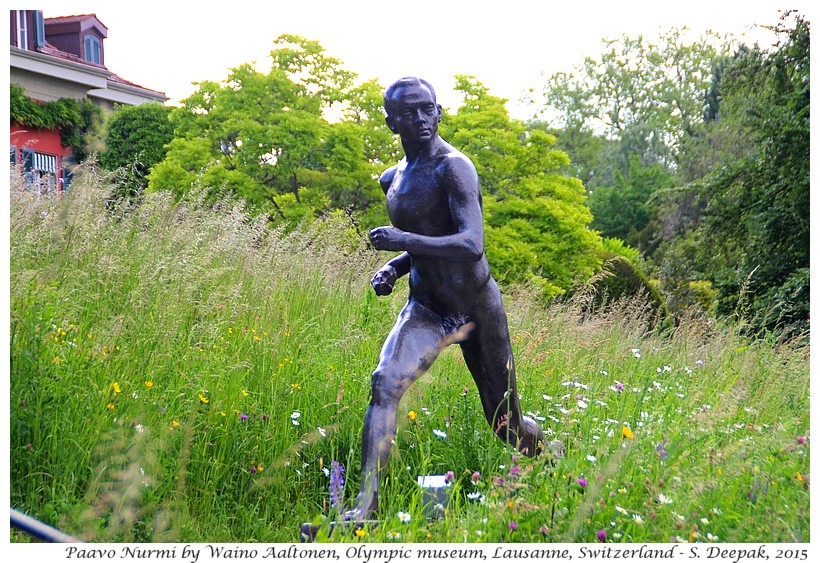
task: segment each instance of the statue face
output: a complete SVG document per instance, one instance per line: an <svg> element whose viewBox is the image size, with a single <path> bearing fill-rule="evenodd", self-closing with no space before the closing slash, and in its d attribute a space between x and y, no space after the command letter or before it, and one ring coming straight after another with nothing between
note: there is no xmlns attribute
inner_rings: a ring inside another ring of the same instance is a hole
<svg viewBox="0 0 820 563"><path fill-rule="evenodd" d="M397 89L393 94L389 113L386 119L389 129L401 136L402 140L419 143L431 140L437 135L438 124L441 118L442 112L441 108L436 102L431 92L422 85L408 85Z"/></svg>

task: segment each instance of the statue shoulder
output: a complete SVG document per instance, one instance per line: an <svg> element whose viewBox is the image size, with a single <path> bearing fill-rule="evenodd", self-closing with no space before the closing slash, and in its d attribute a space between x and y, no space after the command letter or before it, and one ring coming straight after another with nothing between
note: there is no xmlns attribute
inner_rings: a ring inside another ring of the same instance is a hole
<svg viewBox="0 0 820 563"><path fill-rule="evenodd" d="M477 181L477 172L474 164L470 158L458 150L451 147L439 166L439 172L446 178L459 178L463 180L473 181Z"/></svg>
<svg viewBox="0 0 820 563"><path fill-rule="evenodd" d="M379 181L383 191L387 192L392 182L398 168L398 165L394 165L383 172L379 178Z"/></svg>

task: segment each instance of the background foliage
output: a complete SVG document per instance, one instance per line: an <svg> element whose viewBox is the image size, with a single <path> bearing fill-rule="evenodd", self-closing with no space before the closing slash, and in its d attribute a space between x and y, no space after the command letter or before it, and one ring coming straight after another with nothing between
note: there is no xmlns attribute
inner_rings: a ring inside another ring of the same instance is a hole
<svg viewBox="0 0 820 563"><path fill-rule="evenodd" d="M105 148L99 155L100 166L108 170L121 172L118 181L120 187L114 197L118 199L138 200L148 185L147 175L153 166L164 159L166 152L166 145L173 139L174 131L169 119L170 108L156 103L150 103L137 106L127 106L119 108L106 122Z"/></svg>

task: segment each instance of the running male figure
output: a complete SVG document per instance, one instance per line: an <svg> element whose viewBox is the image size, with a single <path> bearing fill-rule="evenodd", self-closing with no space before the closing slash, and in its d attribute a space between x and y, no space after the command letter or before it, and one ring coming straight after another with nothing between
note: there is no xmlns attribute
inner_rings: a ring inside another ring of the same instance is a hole
<svg viewBox="0 0 820 563"><path fill-rule="evenodd" d="M506 316L500 293L485 256L482 200L476 170L471 160L437 135L442 109L429 82L407 76L390 85L383 96L387 124L392 132L399 135L406 157L379 177L392 226L377 227L370 232L370 241L377 250L402 252L378 270L371 282L377 295L389 295L397 279L409 273L409 299L384 343L372 381L371 401L364 421L361 488L352 510L345 515L350 520L368 519L377 508L379 469L387 464L397 427L397 407L404 392L429 368L443 348L457 341L479 391L484 413L496 435L530 457L539 453L545 445L544 434L534 420L522 415L517 394L515 372Z"/></svg>

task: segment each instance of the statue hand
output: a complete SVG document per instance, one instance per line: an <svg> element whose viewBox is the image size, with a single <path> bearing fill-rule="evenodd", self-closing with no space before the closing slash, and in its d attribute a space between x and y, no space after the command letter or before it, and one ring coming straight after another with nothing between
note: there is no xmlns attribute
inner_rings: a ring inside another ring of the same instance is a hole
<svg viewBox="0 0 820 563"><path fill-rule="evenodd" d="M370 240L374 248L378 250L399 251L404 250L402 242L403 231L391 226L373 228L370 233Z"/></svg>
<svg viewBox="0 0 820 563"><path fill-rule="evenodd" d="M390 266L384 266L372 277L371 284L377 296L383 296L391 294L397 278L397 273L394 267Z"/></svg>

